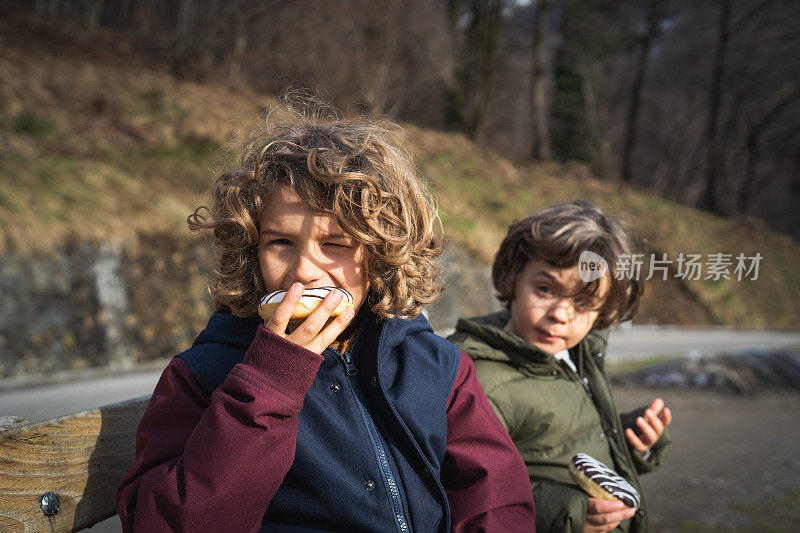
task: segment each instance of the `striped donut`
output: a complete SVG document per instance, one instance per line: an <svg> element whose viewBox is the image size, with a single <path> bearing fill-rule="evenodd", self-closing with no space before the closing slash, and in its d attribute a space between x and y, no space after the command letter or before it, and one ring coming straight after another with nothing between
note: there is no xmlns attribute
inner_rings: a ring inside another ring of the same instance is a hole
<svg viewBox="0 0 800 533"><path fill-rule="evenodd" d="M592 497L607 500L619 499L629 507L636 508L640 505L640 496L637 490L627 481L603 463L584 453L578 453L571 460L569 464L569 473L575 483Z"/></svg>
<svg viewBox="0 0 800 533"><path fill-rule="evenodd" d="M354 303L353 297L349 292L344 289L336 287L319 287L313 288L305 289L291 316L290 322L295 322L303 320L309 316L329 293L335 290L341 292L343 297L336 309L331 314L331 318L340 315L345 309L353 307ZM266 323L274 312L278 305L283 299L288 291L280 290L269 293L262 298L258 310L259 314Z"/></svg>

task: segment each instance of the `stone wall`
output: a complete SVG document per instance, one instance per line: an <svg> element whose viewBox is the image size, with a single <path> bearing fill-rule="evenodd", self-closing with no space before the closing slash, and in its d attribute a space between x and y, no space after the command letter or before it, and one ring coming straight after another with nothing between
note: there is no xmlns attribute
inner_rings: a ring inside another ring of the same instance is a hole
<svg viewBox="0 0 800 533"><path fill-rule="evenodd" d="M166 234L149 234L130 244L70 242L46 256L28 256L9 254L0 257L0 378L5 378L95 367L128 368L145 361L169 357L187 348L205 324L214 307L207 290L208 254L205 245ZM488 266L475 260L461 248L449 247L444 256L447 289L442 300L428 307L427 312L433 327L441 334L449 334L459 316L481 314L499 307L492 295Z"/></svg>
<svg viewBox="0 0 800 533"><path fill-rule="evenodd" d="M104 366L125 368L142 361L170 356L188 346L211 312L212 304L205 288L204 267L207 261L204 253L194 243L161 234L141 236L138 243L125 246L115 243L69 243L45 256L27 256L7 254L0 258L0 377L7 377Z"/></svg>
<svg viewBox="0 0 800 533"><path fill-rule="evenodd" d="M468 317L481 315L503 308L495 296L491 278L490 266L480 261L462 247L456 245L447 247L443 255L444 278L446 289L440 300L430 305L426 309L431 325L438 334L446 336L452 332L459 317Z"/></svg>

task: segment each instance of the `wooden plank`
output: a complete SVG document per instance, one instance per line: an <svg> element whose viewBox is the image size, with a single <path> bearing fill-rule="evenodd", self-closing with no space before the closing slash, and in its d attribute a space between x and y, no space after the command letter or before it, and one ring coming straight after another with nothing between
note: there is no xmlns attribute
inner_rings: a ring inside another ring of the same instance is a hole
<svg viewBox="0 0 800 533"><path fill-rule="evenodd" d="M0 432L0 532L61 532L78 531L116 514L115 491L133 461L135 450L135 433L150 396L145 396L134 399L41 422L19 424ZM41 506L41 497L48 492L56 493L59 500L59 511L53 516L45 516Z"/></svg>

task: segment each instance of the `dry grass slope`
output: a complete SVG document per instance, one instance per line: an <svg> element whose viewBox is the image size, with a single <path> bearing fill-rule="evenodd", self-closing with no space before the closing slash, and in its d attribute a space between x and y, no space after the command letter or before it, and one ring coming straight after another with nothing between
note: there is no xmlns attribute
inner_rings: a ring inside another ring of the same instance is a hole
<svg viewBox="0 0 800 533"><path fill-rule="evenodd" d="M10 21L0 22L3 48L0 58L0 203L0 250L43 255L69 239L135 241L138 234L155 229L186 233L185 216L202 201L215 169L231 160L229 141L246 135L267 96L245 89L181 80L128 49L122 39L110 34L82 32L79 37L59 37L47 28L13 26ZM410 148L440 201L447 239L461 243L483 261L489 260L510 221L554 202L586 198L630 221L646 239L651 250L674 260L681 253L711 254L719 252L763 256L758 281L650 281L640 320L674 323L709 323L762 326L800 326L800 244L752 219L725 219L632 191L619 191L615 185L596 179L581 165L542 164L518 166L458 135L408 126Z"/></svg>

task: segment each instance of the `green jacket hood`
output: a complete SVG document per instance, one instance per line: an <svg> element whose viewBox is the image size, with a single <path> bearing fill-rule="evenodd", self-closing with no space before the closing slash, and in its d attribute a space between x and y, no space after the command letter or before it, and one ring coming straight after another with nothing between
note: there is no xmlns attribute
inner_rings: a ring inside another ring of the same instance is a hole
<svg viewBox="0 0 800 533"><path fill-rule="evenodd" d="M474 350L466 351L475 359L485 359L512 363L517 359L528 360L539 363L545 363L550 356L515 334L503 329L508 322L510 315L509 310L502 310L491 314L477 317L458 319L456 326L456 335L472 337L470 345L474 345Z"/></svg>
<svg viewBox="0 0 800 533"><path fill-rule="evenodd" d="M457 320L455 333L449 339L463 349L474 360L489 360L507 363L533 374L549 374L559 366L555 358L517 335L503 329L510 317L510 312L506 309L482 316ZM607 342L607 331L592 331L587 338L592 349L605 349Z"/></svg>

